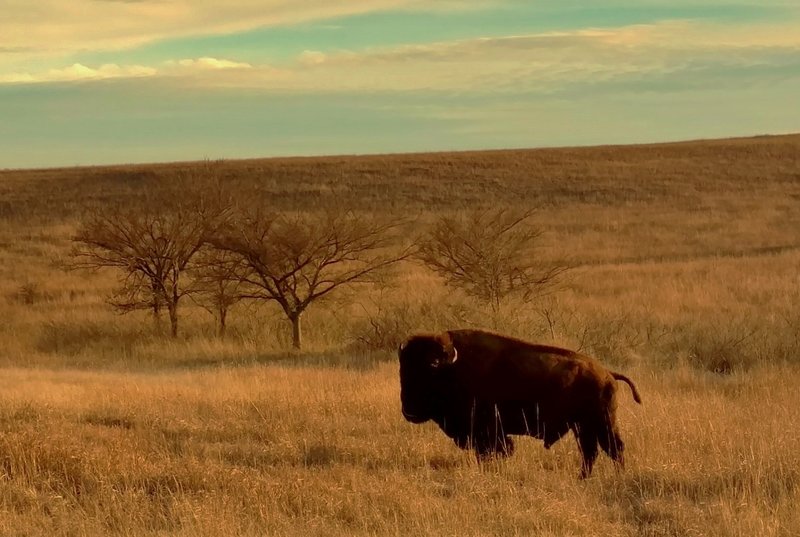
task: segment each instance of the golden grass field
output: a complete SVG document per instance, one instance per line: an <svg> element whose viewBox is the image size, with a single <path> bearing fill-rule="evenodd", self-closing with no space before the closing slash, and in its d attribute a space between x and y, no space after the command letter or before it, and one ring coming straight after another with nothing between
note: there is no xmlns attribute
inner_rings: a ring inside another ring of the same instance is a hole
<svg viewBox="0 0 800 537"><path fill-rule="evenodd" d="M187 300L181 307L182 334L176 341L155 332L145 312L119 316L104 302L116 275L61 270L86 206L121 201L144 204L177 172L197 163L0 172L0 493L0 535L277 535L417 535L792 536L800 533L800 275L800 135L640 146L434 154L227 161L218 165L226 183L257 186L266 205L283 210L309 210L334 204L362 211L417 217L420 226L437 214L481 206L538 207L535 222L545 230L541 256L574 264L558 293L532 304L512 303L497 316L446 287L423 267L409 262L398 268L394 285L382 290L364 286L308 310L303 352L291 352L289 326L270 305L238 305L231 314L228 337L217 340L211 316ZM627 448L627 470L619 475L603 455L591 479L578 481L578 448L569 436L546 452L539 441L519 439L514 457L479 465L431 424L412 426L401 417L396 357L372 339L370 318L389 340L399 332L475 325L589 352L635 380L645 402L640 406L621 388L619 420Z"/></svg>

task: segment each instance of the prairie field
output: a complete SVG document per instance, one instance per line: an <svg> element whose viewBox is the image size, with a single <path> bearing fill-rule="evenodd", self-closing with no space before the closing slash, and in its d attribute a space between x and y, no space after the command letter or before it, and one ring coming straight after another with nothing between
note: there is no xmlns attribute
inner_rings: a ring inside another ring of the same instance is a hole
<svg viewBox="0 0 800 537"><path fill-rule="evenodd" d="M532 221L543 230L538 256L571 266L555 292L531 302L512 301L496 312L450 287L418 262L404 260L384 283L356 286L310 307L305 317L303 350L291 350L291 327L273 304L244 302L232 308L226 337L217 337L212 316L188 298L181 302L181 333L176 339L156 329L145 311L119 315L106 300L119 281L115 272L68 270L73 238L88 208L114 204L149 204L177 176L208 164L198 163L0 171L0 508L0 535L209 535L349 535L792 536L800 533L800 328L800 135L633 146L225 161L214 164L221 181L233 190L245 189L269 210L307 212L333 207L409 220L420 229L438 216L483 208L536 209ZM578 480L579 453L571 435L546 451L539 440L519 439L514 457L480 464L456 447L434 424L412 425L401 416L395 342L411 332L475 326L588 353L635 380L644 402L637 406L624 386L620 391L619 423L627 447L625 472L618 472L603 455L590 479Z"/></svg>

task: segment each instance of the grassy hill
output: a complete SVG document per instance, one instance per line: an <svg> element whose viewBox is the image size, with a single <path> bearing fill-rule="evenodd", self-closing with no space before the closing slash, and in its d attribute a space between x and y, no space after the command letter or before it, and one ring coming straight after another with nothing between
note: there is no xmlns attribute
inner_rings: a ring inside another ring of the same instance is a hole
<svg viewBox="0 0 800 537"><path fill-rule="evenodd" d="M229 337L216 339L212 317L188 300L182 307L184 333L177 341L155 332L145 313L120 316L105 302L117 275L63 270L76 228L88 207L116 203L149 203L180 174L196 173L206 162L0 172L0 366L0 535L392 535L792 535L800 532L800 440L797 417L800 346L800 135L648 145L476 152L223 161L216 168L222 182L236 192L245 190L273 210L312 211L331 206L414 218L421 227L437 215L484 207L536 207L535 222L544 230L541 257L568 260L574 266L558 293L532 303L514 302L498 316L446 286L423 267L408 261L388 288L364 287L308 310L305 351L290 353L288 326L272 305L240 305L232 313ZM431 425L411 426L400 415L396 364L392 350L357 343L375 332L434 330L458 326L493 326L502 332L588 351L634 378L645 400L642 407L621 396L620 419L630 468L618 476L606 458L588 482L577 482L577 450L571 437L545 452L540 442L522 440L513 459L479 466Z"/></svg>

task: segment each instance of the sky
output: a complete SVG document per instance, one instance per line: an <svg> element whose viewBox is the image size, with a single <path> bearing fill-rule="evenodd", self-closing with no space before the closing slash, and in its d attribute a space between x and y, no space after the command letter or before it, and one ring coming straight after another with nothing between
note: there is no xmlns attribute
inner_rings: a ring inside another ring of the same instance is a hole
<svg viewBox="0 0 800 537"><path fill-rule="evenodd" d="M0 168L18 168L301 155L354 154L633 143L800 132L800 0L248 0L0 0Z"/></svg>

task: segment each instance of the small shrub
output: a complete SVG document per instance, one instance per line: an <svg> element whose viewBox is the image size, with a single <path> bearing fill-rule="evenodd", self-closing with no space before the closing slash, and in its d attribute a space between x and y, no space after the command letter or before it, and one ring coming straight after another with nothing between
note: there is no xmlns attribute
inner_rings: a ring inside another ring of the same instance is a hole
<svg viewBox="0 0 800 537"><path fill-rule="evenodd" d="M23 284L14 292L8 296L11 301L16 303L30 306L42 302L48 301L53 299L53 295L50 293L42 289L41 285L36 282L30 282L30 281Z"/></svg>
<svg viewBox="0 0 800 537"><path fill-rule="evenodd" d="M104 412L94 411L83 416L82 421L87 424L111 428L126 429L132 429L135 425L135 421L130 416L120 415L114 412Z"/></svg>
<svg viewBox="0 0 800 537"><path fill-rule="evenodd" d="M748 370L760 360L753 343L759 327L744 321L733 323L724 328L717 326L706 326L690 330L688 339L683 343L684 347L682 351L686 353L689 364L697 369L722 374L730 374L738 370Z"/></svg>
<svg viewBox="0 0 800 537"><path fill-rule="evenodd" d="M54 321L50 321L42 325L36 347L41 352L64 354L76 354L86 347L99 340L110 336L110 333L99 324L87 322L77 324Z"/></svg>
<svg viewBox="0 0 800 537"><path fill-rule="evenodd" d="M312 444L304 446L302 456L303 466L310 467L328 467L340 460L342 455L336 447L329 444L316 442Z"/></svg>
<svg viewBox="0 0 800 537"><path fill-rule="evenodd" d="M357 321L350 327L350 331L354 346L366 350L374 351L396 349L412 330L413 316L411 311L412 306L408 303L399 303L384 307L379 307L378 311Z"/></svg>
<svg viewBox="0 0 800 537"><path fill-rule="evenodd" d="M130 355L135 344L143 340L142 333L135 331L129 331L111 322L105 323L89 321L77 322L54 320L43 323L40 328L35 347L37 351L45 353L72 356L80 354L88 349L106 348L112 350L115 355Z"/></svg>
<svg viewBox="0 0 800 537"><path fill-rule="evenodd" d="M352 348L367 351L394 351L411 334L417 332L434 332L453 328L485 326L485 323L475 321L484 317L466 304L457 300L445 304L435 301L395 300L371 304L371 311L364 307L365 315L351 322L348 327Z"/></svg>
<svg viewBox="0 0 800 537"><path fill-rule="evenodd" d="M628 314L588 315L575 309L561 306L558 302L552 301L543 305L539 310L540 323L538 334L556 344L563 345L573 350L595 356L610 365L625 366L630 364L628 359L633 351L646 344L643 326L632 321Z"/></svg>

